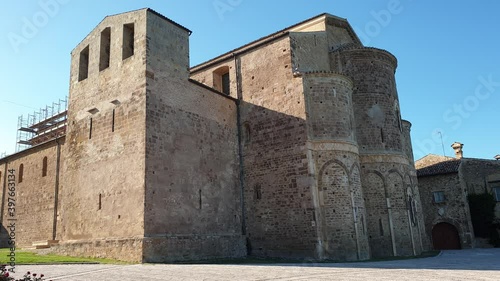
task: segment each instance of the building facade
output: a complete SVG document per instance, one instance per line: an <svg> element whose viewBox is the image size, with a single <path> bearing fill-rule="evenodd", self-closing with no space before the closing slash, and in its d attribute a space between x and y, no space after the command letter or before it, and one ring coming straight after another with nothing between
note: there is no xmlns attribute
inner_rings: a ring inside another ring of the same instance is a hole
<svg viewBox="0 0 500 281"><path fill-rule="evenodd" d="M416 161L417 172L425 221L425 227L435 249L456 249L482 247L488 247L488 239L481 239L475 236L468 199L468 194L476 194L489 193L493 195L496 201L495 214L496 218L500 221L500 161L463 157L463 144L455 142L452 146L455 150L456 158L439 156L430 154Z"/></svg>
<svg viewBox="0 0 500 281"><path fill-rule="evenodd" d="M363 260L373 257L417 255L429 247L413 161L409 122L402 120L395 80L397 59L387 51L363 46L347 21L328 14L323 14L248 44L197 66L189 67L189 30L150 9L144 9L105 18L72 52L69 104L66 135L0 160L0 167L4 174L13 167L20 173L23 164L23 181L18 183L19 246L31 245L36 241L49 241L54 252L72 255L102 256L140 262L158 262L228 257L257 256L341 260ZM49 162L47 182L40 181L37 174L44 162ZM3 177L3 224L8 220L5 210L7 178ZM35 234L29 234L34 223L44 227Z"/></svg>

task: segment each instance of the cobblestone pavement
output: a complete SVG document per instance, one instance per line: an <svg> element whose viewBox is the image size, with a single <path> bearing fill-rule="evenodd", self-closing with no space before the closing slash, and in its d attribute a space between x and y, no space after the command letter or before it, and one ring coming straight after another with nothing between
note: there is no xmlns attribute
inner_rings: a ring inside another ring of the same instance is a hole
<svg viewBox="0 0 500 281"><path fill-rule="evenodd" d="M243 281L256 280L262 281L267 280L437 280L441 281L450 280L500 280L500 249L472 249L474 250L445 251L436 257L430 258L394 261L346 263L330 264L290 264L268 265L154 265L147 264L143 265L23 265L16 267L16 277L20 277L25 271L44 273L51 280L72 280L76 281L91 280L98 280L102 281L113 280L127 281L132 280L174 280L178 281L191 280L202 280L206 281L219 280L239 280Z"/></svg>

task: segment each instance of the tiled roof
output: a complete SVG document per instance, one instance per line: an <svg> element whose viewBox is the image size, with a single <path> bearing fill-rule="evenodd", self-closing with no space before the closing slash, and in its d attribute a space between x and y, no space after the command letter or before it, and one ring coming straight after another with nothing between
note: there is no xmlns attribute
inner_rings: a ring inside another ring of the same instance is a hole
<svg viewBox="0 0 500 281"><path fill-rule="evenodd" d="M429 176L436 175L453 173L457 173L460 165L461 163L461 159L453 159L455 160L451 160L442 162L425 167L417 170L417 176Z"/></svg>

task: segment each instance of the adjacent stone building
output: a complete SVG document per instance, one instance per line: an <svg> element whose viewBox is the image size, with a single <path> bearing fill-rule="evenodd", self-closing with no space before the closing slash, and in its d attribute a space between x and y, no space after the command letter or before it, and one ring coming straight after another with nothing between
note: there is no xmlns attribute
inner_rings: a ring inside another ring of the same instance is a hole
<svg viewBox="0 0 500 281"><path fill-rule="evenodd" d="M416 161L417 172L425 221L425 227L435 249L455 249L481 247L485 244L475 238L471 218L467 194L492 193L496 199L496 217L500 219L500 161L483 159L469 158L463 158L463 144L455 142L452 146L455 151L456 158L447 157L430 154Z"/></svg>
<svg viewBox="0 0 500 281"><path fill-rule="evenodd" d="M143 9L105 18L72 52L69 104L65 135L0 160L0 167L5 175L9 169L24 170L23 181L18 183L18 244L23 247L41 240L49 241L53 251L73 255L102 256L140 262L158 262L228 257L258 256L342 260L363 260L373 257L416 255L428 248L416 172L413 162L409 122L402 120L395 80L397 59L387 51L363 46L347 21L328 14L323 14L260 39L194 67L189 67L189 30L150 9ZM8 180L3 176L2 225L7 221L6 203ZM48 162L46 180L41 180L40 164ZM35 235L33 224L40 227Z"/></svg>

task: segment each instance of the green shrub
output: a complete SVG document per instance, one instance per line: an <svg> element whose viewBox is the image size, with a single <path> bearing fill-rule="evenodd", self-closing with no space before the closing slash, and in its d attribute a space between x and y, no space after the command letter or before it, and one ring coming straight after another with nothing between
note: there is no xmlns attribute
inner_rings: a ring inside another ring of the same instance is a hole
<svg viewBox="0 0 500 281"><path fill-rule="evenodd" d="M498 233L497 228L499 228L499 224L495 220L495 211L496 201L493 195L488 193L482 193L480 194L469 194L468 198L471 217L472 222L475 236L478 237L489 238L489 242L496 247L500 247L500 237Z"/></svg>

